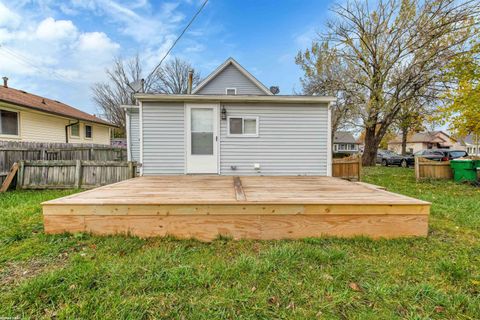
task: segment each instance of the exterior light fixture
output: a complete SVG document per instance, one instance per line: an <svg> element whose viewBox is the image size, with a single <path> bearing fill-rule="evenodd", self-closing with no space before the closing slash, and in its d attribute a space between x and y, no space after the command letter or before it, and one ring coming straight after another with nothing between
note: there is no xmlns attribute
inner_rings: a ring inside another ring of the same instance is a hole
<svg viewBox="0 0 480 320"><path fill-rule="evenodd" d="M227 118L227 114L226 110L224 106L222 106L221 114L221 118L222 120L226 120Z"/></svg>

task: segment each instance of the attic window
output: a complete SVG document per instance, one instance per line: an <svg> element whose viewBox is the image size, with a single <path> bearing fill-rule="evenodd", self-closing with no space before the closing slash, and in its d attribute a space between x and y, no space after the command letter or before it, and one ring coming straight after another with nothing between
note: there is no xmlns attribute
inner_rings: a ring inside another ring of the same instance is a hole
<svg viewBox="0 0 480 320"><path fill-rule="evenodd" d="M226 95L236 95L237 93L236 88L226 88Z"/></svg>

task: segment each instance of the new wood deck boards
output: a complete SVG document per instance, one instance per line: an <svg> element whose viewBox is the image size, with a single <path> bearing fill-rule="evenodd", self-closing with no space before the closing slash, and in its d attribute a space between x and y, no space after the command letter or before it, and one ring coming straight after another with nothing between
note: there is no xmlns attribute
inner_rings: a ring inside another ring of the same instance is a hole
<svg viewBox="0 0 480 320"><path fill-rule="evenodd" d="M45 231L51 233L84 231L99 234L128 233L143 237L172 235L181 238L195 238L208 241L220 235L236 238L271 239L314 237L323 235L346 236L364 235L376 238L380 237L427 236L430 203L389 192L368 184L354 183L335 178L306 176L292 177L245 176L241 177L221 176L158 176L154 177L139 177L43 203Z"/></svg>

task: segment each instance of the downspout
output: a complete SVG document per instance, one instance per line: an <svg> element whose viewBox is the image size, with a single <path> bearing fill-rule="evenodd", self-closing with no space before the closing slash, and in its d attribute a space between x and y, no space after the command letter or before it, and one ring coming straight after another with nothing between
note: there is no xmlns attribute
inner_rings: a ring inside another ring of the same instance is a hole
<svg viewBox="0 0 480 320"><path fill-rule="evenodd" d="M66 143L69 143L68 132L68 128L74 125L75 125L79 124L79 120L77 120L77 122L72 123L65 126L65 131Z"/></svg>

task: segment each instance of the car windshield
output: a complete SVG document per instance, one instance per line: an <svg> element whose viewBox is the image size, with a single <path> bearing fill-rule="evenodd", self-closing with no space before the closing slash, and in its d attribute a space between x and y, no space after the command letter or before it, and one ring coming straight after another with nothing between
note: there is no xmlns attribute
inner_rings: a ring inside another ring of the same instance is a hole
<svg viewBox="0 0 480 320"><path fill-rule="evenodd" d="M450 154L452 158L456 158L463 157L467 155L465 151L454 151L450 152Z"/></svg>

